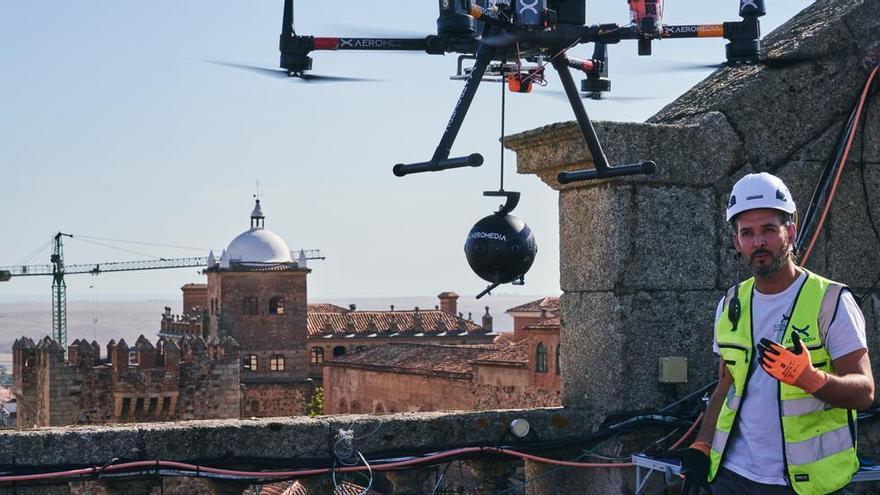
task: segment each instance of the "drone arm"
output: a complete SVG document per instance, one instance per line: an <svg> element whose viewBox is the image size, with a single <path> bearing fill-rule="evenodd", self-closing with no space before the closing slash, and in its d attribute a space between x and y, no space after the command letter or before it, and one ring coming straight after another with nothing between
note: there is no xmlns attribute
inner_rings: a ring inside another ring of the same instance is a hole
<svg viewBox="0 0 880 495"><path fill-rule="evenodd" d="M717 38L724 37L725 31L725 25L721 24L705 24L701 25L669 25L663 26L663 30L662 37L675 39L680 38Z"/></svg>
<svg viewBox="0 0 880 495"><path fill-rule="evenodd" d="M353 38L331 37L314 37L314 50L328 50L383 51L427 51L429 44L427 38Z"/></svg>
<svg viewBox="0 0 880 495"><path fill-rule="evenodd" d="M595 169L572 172L561 172L558 177L559 182L564 184L572 181L612 177L639 174L653 174L657 168L654 162L648 161L641 163L611 167L608 162L597 136L594 128L587 114L569 69L569 62L566 57L558 57L553 60L553 65L558 73L591 155Z"/></svg>
<svg viewBox="0 0 880 495"><path fill-rule="evenodd" d="M411 164L398 164L393 167L393 173L400 177L408 174L429 171L435 171L468 166L476 167L482 165L483 157L478 154L473 154L466 157L449 158L450 151L484 74L495 53L495 49L489 45L481 44L478 50L476 59L467 81L439 143L430 161Z"/></svg>

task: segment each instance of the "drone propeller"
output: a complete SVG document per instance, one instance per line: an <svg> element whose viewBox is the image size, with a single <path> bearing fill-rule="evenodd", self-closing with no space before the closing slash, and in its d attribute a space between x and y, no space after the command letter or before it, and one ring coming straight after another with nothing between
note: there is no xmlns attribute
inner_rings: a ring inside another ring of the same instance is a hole
<svg viewBox="0 0 880 495"><path fill-rule="evenodd" d="M271 68L217 61L205 60L208 63L225 66L257 73L263 75L278 78L283 78L287 79L291 78L301 80L308 83L345 82L375 82L380 80L362 78L322 75L305 73L299 74L290 74L287 70L278 68Z"/></svg>
<svg viewBox="0 0 880 495"><path fill-rule="evenodd" d="M798 56L785 56L783 57L769 57L761 59L755 62L745 62L737 64L727 63L714 63L708 64L671 61L663 61L662 66L654 70L648 70L652 72L699 71L712 69L713 70L729 67L736 67L754 65L762 65L772 69L783 69L804 63L816 61L818 57Z"/></svg>
<svg viewBox="0 0 880 495"><path fill-rule="evenodd" d="M659 100L663 97L655 96L635 96L613 95L605 95L601 93L593 92L579 92L582 99L596 101L633 102ZM556 90L545 90L537 92L541 94L559 99L567 100L567 96L564 91Z"/></svg>

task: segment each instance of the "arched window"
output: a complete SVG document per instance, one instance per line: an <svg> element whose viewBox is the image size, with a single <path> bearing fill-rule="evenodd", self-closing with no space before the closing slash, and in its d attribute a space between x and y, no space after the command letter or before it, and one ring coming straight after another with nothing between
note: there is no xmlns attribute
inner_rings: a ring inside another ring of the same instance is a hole
<svg viewBox="0 0 880 495"><path fill-rule="evenodd" d="M311 364L321 364L324 360L324 351L322 347L316 347L311 348Z"/></svg>
<svg viewBox="0 0 880 495"><path fill-rule="evenodd" d="M557 344L556 348L555 357L555 374L559 375L560 373L560 349L561 345Z"/></svg>
<svg viewBox="0 0 880 495"><path fill-rule="evenodd" d="M536 372L547 372L547 350L543 343L539 342L537 346L536 353Z"/></svg>
<svg viewBox="0 0 880 495"><path fill-rule="evenodd" d="M283 355L274 355L270 356L270 371L285 371L285 359Z"/></svg>
<svg viewBox="0 0 880 495"><path fill-rule="evenodd" d="M258 371L258 359L256 355L250 354L252 355L245 355L242 359L242 366L244 370L254 371Z"/></svg>
<svg viewBox="0 0 880 495"><path fill-rule="evenodd" d="M259 313L258 307L259 309L258 299L255 297L244 297L243 302L242 313L246 315L258 315Z"/></svg>
<svg viewBox="0 0 880 495"><path fill-rule="evenodd" d="M346 348L343 346L337 346L333 348L333 358L343 356L346 354Z"/></svg>
<svg viewBox="0 0 880 495"><path fill-rule="evenodd" d="M284 299L283 297L272 297L269 302L269 315L285 315Z"/></svg>

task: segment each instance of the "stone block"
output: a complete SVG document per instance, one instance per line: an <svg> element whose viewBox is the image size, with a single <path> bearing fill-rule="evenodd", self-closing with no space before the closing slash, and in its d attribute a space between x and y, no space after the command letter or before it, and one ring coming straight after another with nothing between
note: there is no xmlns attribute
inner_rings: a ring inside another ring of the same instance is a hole
<svg viewBox="0 0 880 495"><path fill-rule="evenodd" d="M613 179L616 183L654 183L659 182L686 185L707 185L716 181L723 171L737 168L741 165L743 154L741 143L736 134L723 115L717 112L709 112L687 123L663 124L649 124L625 122L595 122L594 126L609 163L613 166L651 160L658 164L658 173L653 176L632 176ZM557 173L595 167L576 121L549 126L507 137L505 143L507 147L517 152L518 173L534 173L555 189L586 187L599 183L594 181L562 186L556 180Z"/></svg>
<svg viewBox="0 0 880 495"><path fill-rule="evenodd" d="M626 259L620 253L628 253L631 240L632 205L633 187L629 186L610 187L605 186L564 191L560 195L560 281L563 291L612 290L625 268Z"/></svg>
<svg viewBox="0 0 880 495"><path fill-rule="evenodd" d="M874 233L868 213L870 209L875 227L880 228L880 165L867 165L864 170L864 190L862 182L862 174L860 168L855 164L847 166L843 174L826 223L828 235L827 249L828 269L828 277L851 286L856 289L867 289L880 274L880 231Z"/></svg>
<svg viewBox="0 0 880 495"><path fill-rule="evenodd" d="M633 228L630 249L616 254L625 257L625 273L622 280L624 286L633 289L711 289L715 287L716 261L715 249L718 241L718 236L715 228L716 202L713 188L660 187L637 186L635 194L635 215L629 225L612 225L611 228Z"/></svg>
<svg viewBox="0 0 880 495"><path fill-rule="evenodd" d="M714 309L723 293L713 290L659 291L617 294L611 292L565 293L562 297L562 344L565 349L581 349L580 353L564 353L562 366L563 406L587 409L601 416L614 412L662 405L706 384L716 378L717 363L711 349ZM684 385L659 384L656 365L662 356L683 356L688 358L688 383Z"/></svg>

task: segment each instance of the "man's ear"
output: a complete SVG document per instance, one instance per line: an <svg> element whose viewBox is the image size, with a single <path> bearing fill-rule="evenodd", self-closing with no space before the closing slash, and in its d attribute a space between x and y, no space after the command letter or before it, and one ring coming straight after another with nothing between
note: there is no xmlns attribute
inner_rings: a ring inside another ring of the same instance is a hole
<svg viewBox="0 0 880 495"><path fill-rule="evenodd" d="M742 255L742 249L738 239L738 237L736 233L732 234L732 244L735 250L736 250L738 254Z"/></svg>
<svg viewBox="0 0 880 495"><path fill-rule="evenodd" d="M787 222L786 227L787 233L789 237L789 241L792 246L793 247L796 242L797 238L797 225L793 222Z"/></svg>

